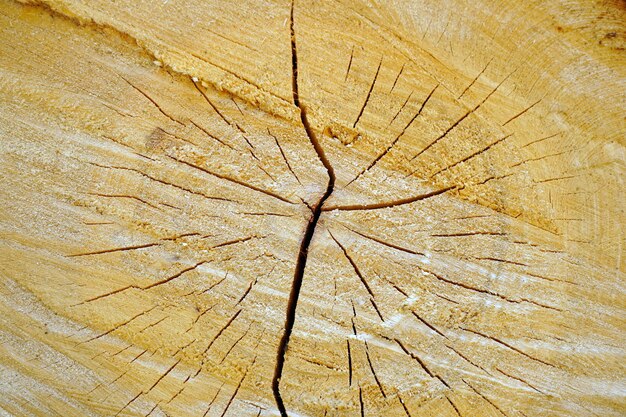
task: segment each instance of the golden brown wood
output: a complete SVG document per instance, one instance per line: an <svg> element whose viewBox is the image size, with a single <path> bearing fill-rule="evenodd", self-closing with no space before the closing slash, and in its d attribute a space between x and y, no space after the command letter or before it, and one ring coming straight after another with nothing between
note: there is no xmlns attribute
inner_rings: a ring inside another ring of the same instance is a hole
<svg viewBox="0 0 626 417"><path fill-rule="evenodd" d="M0 0L0 200L0 416L410 416L622 416L626 411L624 258L623 252L626 109L626 14L623 1L568 0L543 2L398 0L270 1L220 2L216 1Z"/></svg>

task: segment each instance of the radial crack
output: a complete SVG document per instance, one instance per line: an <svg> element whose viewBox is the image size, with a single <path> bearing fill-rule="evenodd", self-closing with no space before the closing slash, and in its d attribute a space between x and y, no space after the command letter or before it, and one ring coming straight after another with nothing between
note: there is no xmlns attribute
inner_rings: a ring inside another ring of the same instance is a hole
<svg viewBox="0 0 626 417"><path fill-rule="evenodd" d="M458 187L454 186L450 186L445 188L403 199L386 202L367 204L360 204L340 206L333 206L325 207L321 210L326 211L340 210L344 211L365 210L373 210L377 209L390 208L406 204L409 204L421 200L437 196Z"/></svg>
<svg viewBox="0 0 626 417"><path fill-rule="evenodd" d="M287 417L287 412L280 391L280 381L282 376L287 349L290 337L295 321L296 310L305 270L309 247L322 211L322 206L333 191L335 182L334 170L326 156L309 123L306 112L299 99L298 80L298 64L297 47L294 23L294 6L295 0L292 0L290 11L290 27L292 58L292 82L293 104L300 109L300 119L310 141L327 172L328 182L325 192L316 203L310 206L312 213L304 232L295 266L294 276L287 306L284 332L278 347L275 371L272 382L272 388L278 409L282 417Z"/></svg>
<svg viewBox="0 0 626 417"><path fill-rule="evenodd" d="M371 94L376 83L377 78L382 64L382 56L381 59L379 63L373 80L368 91L366 98L358 115L353 125L353 128L357 128L356 127L369 101Z"/></svg>
<svg viewBox="0 0 626 417"><path fill-rule="evenodd" d="M430 92L426 98L421 105L419 109L416 113L405 126L402 130L381 154L380 154L363 170L358 174L352 180L346 184L344 188L348 186L355 181L362 175L374 167L384 156L388 154L391 150L405 133L407 130L421 113L439 86L438 83ZM397 116L404 107L408 101L412 93L411 93L402 107L398 112L389 125L391 125Z"/></svg>

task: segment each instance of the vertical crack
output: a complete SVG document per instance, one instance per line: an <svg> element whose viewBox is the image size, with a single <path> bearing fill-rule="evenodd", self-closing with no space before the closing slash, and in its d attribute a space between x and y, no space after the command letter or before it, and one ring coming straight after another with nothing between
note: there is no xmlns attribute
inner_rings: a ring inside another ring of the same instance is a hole
<svg viewBox="0 0 626 417"><path fill-rule="evenodd" d="M294 6L295 0L292 0L290 12L290 32L292 56L292 89L294 105L299 108L301 121L306 133L320 160L327 171L328 179L326 190L316 203L310 206L312 213L307 224L300 246L295 268L293 280L287 307L284 331L278 347L276 367L272 383L272 388L279 411L282 417L287 417L287 412L280 391L280 382L283 371L286 353L290 337L295 321L296 310L306 265L309 247L322 211L322 206L332 193L334 188L335 180L334 170L326 156L323 149L309 123L306 111L300 102L298 86L298 65L297 46L294 25Z"/></svg>

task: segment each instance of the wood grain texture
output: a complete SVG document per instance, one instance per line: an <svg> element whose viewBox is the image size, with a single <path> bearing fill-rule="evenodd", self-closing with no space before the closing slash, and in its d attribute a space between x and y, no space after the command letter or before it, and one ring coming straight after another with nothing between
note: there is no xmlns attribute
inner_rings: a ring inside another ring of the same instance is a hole
<svg viewBox="0 0 626 417"><path fill-rule="evenodd" d="M222 2L199 1L0 0L0 416L461 416L622 416L626 411L625 345L624 176L626 124L626 10L623 1L421 1L315 0Z"/></svg>

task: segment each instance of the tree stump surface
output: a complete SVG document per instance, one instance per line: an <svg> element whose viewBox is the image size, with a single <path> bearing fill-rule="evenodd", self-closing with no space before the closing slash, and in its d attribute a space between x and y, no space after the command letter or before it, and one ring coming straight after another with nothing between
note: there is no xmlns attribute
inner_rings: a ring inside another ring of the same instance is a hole
<svg viewBox="0 0 626 417"><path fill-rule="evenodd" d="M0 0L0 180L0 341L0 416L461 416L623 416L626 412L625 346L624 175L626 124L626 8L623 1L577 0L536 2L403 0L263 1Z"/></svg>

